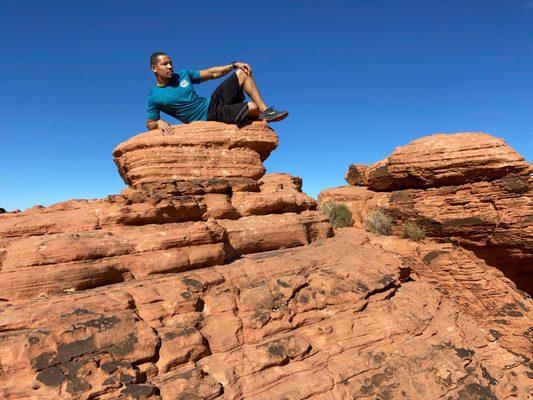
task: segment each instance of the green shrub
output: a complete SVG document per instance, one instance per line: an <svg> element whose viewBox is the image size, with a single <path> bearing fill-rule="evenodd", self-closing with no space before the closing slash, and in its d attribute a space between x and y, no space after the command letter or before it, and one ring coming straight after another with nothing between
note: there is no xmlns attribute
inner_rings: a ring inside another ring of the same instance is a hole
<svg viewBox="0 0 533 400"><path fill-rule="evenodd" d="M344 204L331 202L327 202L320 210L328 217L330 222L334 227L339 228L344 227L348 227L352 226L352 216L351 212L348 207Z"/></svg>
<svg viewBox="0 0 533 400"><path fill-rule="evenodd" d="M423 228L422 228L414 222L410 221L405 221L403 224L402 234L402 238L409 239L414 241L418 241L422 240L425 236L425 232L424 232Z"/></svg>
<svg viewBox="0 0 533 400"><path fill-rule="evenodd" d="M382 210L375 210L366 216L364 220L366 230L373 233L381 235L391 235L392 233L393 219Z"/></svg>

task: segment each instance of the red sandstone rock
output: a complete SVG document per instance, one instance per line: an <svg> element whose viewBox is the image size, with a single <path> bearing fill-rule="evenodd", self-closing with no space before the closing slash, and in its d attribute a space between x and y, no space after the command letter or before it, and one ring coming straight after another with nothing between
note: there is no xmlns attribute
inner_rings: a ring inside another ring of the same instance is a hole
<svg viewBox="0 0 533 400"><path fill-rule="evenodd" d="M253 153L256 159L255 168L264 171L262 162L277 145L277 135L264 123L255 123L243 128L217 123L205 123L176 127L174 135L166 136L153 132L139 135L118 146L114 153L119 167L134 187L100 200L74 200L47 207L37 206L20 213L0 214L0 300L10 300L48 296L57 293L83 290L155 275L172 273L221 264L243 254L309 244L313 241L331 236L331 228L322 214L313 211L316 207L314 200L301 192L301 179L285 174L268 175L261 181L249 177L249 167L238 162L235 151ZM141 165L151 170L160 168L161 175L152 181L143 178L138 181L127 173ZM191 166L172 158L176 152L182 152L203 168L192 173ZM220 158L226 155L234 162L230 176ZM219 158L206 160L197 155L203 151L215 152ZM176 177L168 165L190 171ZM214 179L209 168L219 168ZM162 159L170 163L163 169ZM275 190L271 190L272 182L276 182Z"/></svg>
<svg viewBox="0 0 533 400"><path fill-rule="evenodd" d="M272 214L275 213L298 212L316 209L316 202L304 193L280 192L270 193L254 193L238 192L234 193L231 200L233 205L239 212L242 216Z"/></svg>
<svg viewBox="0 0 533 400"><path fill-rule="evenodd" d="M262 162L278 144L278 137L265 123L255 122L242 128L217 122L197 122L173 127L174 135L163 135L157 130L140 134L121 144L114 150L113 155L121 176L128 185L138 187L145 185L172 184L176 182L189 182L196 180L199 186L209 187L209 180L226 179L232 186L232 179L259 179L265 172ZM193 194L182 190L181 194Z"/></svg>
<svg viewBox="0 0 533 400"><path fill-rule="evenodd" d="M450 185L457 185L484 180L488 180L506 177L528 175L533 171L533 167L519 154L510 147L501 139L482 133L467 132L451 134L436 134L420 138L404 146L396 148L390 156L379 162L368 167L358 164L351 165L345 177L348 183L352 185L364 185L373 190L393 190L409 188L423 188Z"/></svg>
<svg viewBox="0 0 533 400"><path fill-rule="evenodd" d="M232 205L231 200L228 195L222 194L207 194L202 197L201 203L206 205L207 210L204 216L208 218L225 219L236 219L240 217L240 215L236 208ZM248 193L252 195L256 193Z"/></svg>
<svg viewBox="0 0 533 400"><path fill-rule="evenodd" d="M102 200L77 200L0 216L0 399L99 399L351 399L355 398L464 399L526 398L533 390L530 377L532 302L498 271L462 248L427 240L419 244L391 237L379 237L354 228L342 230L334 238L326 217L315 209L315 202L301 192L301 180L284 173L260 176L263 161L278 141L263 123L241 129L220 124L200 123L175 128L175 135L166 138L149 132L120 145L115 153L121 173L133 187ZM425 198L431 206L453 213L464 193L484 220L493 222L493 214L484 206L488 182L455 188L428 198L429 190L408 191L408 197L360 188L330 192L329 197L349 199L362 217L370 202L406 215ZM507 178L497 181L499 197L494 201L498 222L489 240L505 241L504 232L512 231L517 241L529 237L518 229L519 211L529 204L528 178ZM478 243L490 231L475 227ZM253 155L254 163L247 164L242 154ZM175 161L197 154L181 166ZM165 168L161 161L170 161L172 168Z"/></svg>
<svg viewBox="0 0 533 400"><path fill-rule="evenodd" d="M375 192L363 186L340 186L340 187L324 189L318 194L318 201L319 209L329 202L345 204L349 209L352 215L353 226L359 228L365 228L365 217L373 211L377 209L386 209L388 206L389 193L383 192Z"/></svg>
<svg viewBox="0 0 533 400"><path fill-rule="evenodd" d="M533 180L529 174L533 168L520 155L506 145L503 141L484 134L430 135L396 149L390 157L368 168L351 165L347 180L369 186L350 186L328 189L320 193L318 201L321 206L329 201L345 203L352 211L354 226L363 228L365 217L377 209L383 209L393 217L396 235L400 232L404 221L413 221L422 227L429 236L454 242L474 251L491 265L498 267L523 290L533 294L532 278L533 252ZM398 189L423 185L424 189ZM389 192L376 191L371 189L397 189ZM462 185L449 185L454 182Z"/></svg>
<svg viewBox="0 0 533 400"><path fill-rule="evenodd" d="M533 302L519 293L503 275L468 252L450 245L427 242L418 244L391 237L378 237L353 228L340 231L336 237L299 248L252 255L230 264L157 277L146 277L100 288L31 300L0 303L0 398L135 398L172 399L176 397L252 399L294 398L406 398L413 399L526 398L532 390L528 361L531 351L530 334Z"/></svg>
<svg viewBox="0 0 533 400"><path fill-rule="evenodd" d="M316 240L332 236L332 229L326 217L318 211L306 211L300 214L291 213L251 216L242 218L238 220L223 220L217 221L227 232L230 245L239 255L304 245Z"/></svg>
<svg viewBox="0 0 533 400"><path fill-rule="evenodd" d="M318 199L320 205L330 202L344 203L350 208L355 227L364 227L364 219L376 209L384 210L394 218L394 232L399 235L404 221L413 221L423 228L427 235L455 242L473 251L490 264L498 267L523 290L533 294L532 278L533 252L533 177L513 177L469 184L436 188L401 190L390 192L374 192L364 187L348 186L323 190Z"/></svg>
<svg viewBox="0 0 533 400"><path fill-rule="evenodd" d="M242 216L261 215L276 213L299 212L316 209L316 202L310 197L303 193L301 189L302 185L301 178L295 177L288 174L267 174L259 181L260 187L260 192L256 193L242 192L234 192L231 198L232 203Z"/></svg>
<svg viewBox="0 0 533 400"><path fill-rule="evenodd" d="M298 177L294 177L289 174L283 173L272 173L264 176L260 179L260 191L263 193L287 192L298 193L302 193L302 180Z"/></svg>

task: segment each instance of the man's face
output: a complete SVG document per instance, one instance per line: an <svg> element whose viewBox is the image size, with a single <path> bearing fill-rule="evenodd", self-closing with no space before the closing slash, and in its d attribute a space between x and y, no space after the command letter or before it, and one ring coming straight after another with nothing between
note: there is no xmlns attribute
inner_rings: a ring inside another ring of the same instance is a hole
<svg viewBox="0 0 533 400"><path fill-rule="evenodd" d="M157 57L157 61L156 65L151 66L153 72L159 77L163 79L168 79L172 77L173 72L173 68L172 61L168 55L161 55Z"/></svg>

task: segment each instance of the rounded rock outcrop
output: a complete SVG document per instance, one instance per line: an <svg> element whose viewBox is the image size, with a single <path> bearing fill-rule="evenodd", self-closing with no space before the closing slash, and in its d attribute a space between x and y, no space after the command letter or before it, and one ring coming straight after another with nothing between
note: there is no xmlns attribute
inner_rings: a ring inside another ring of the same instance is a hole
<svg viewBox="0 0 533 400"><path fill-rule="evenodd" d="M352 164L344 177L349 184L366 186L375 191L384 191L414 188L424 188L463 184L500 178L526 175L532 172L533 168L524 158L501 139L485 133L477 132L462 132L451 134L434 134L417 139L406 145L398 147L385 159L369 166L358 164Z"/></svg>
<svg viewBox="0 0 533 400"><path fill-rule="evenodd" d="M172 127L174 134L165 136L157 130L140 134L118 145L112 153L119 172L125 183L131 187L162 190L184 194L195 194L203 192L223 192L230 188L234 190L257 190L256 181L266 173L262 163L278 145L278 136L265 122L255 122L241 128L236 126L217 122L197 122Z"/></svg>

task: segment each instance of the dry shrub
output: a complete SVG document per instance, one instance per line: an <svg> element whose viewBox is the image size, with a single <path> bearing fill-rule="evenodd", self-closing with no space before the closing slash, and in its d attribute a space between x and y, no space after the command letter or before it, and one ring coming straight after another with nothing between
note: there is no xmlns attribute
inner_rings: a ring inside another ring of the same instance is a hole
<svg viewBox="0 0 533 400"><path fill-rule="evenodd" d="M352 216L351 212L348 207L344 204L331 202L327 202L320 210L328 217L330 222L333 226L337 228L348 227L352 226Z"/></svg>
<svg viewBox="0 0 533 400"><path fill-rule="evenodd" d="M409 239L417 242L425 238L425 231L418 225L414 222L410 221L406 221L403 223L402 234L402 238Z"/></svg>
<svg viewBox="0 0 533 400"><path fill-rule="evenodd" d="M373 233L381 235L392 235L393 219L382 210L377 209L366 216L364 221L366 230Z"/></svg>

